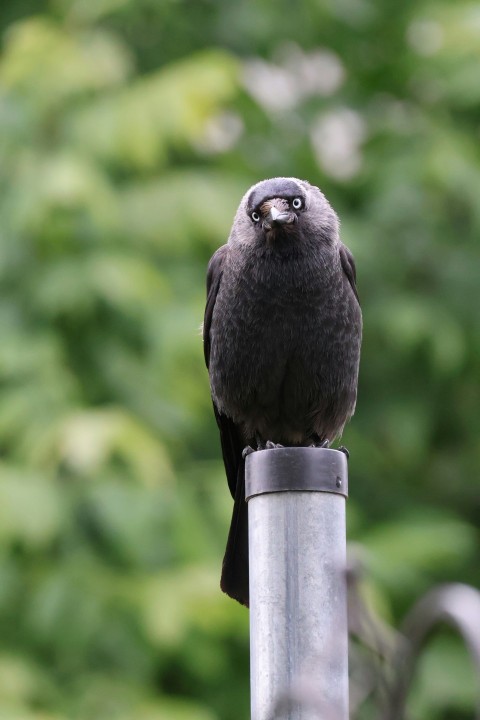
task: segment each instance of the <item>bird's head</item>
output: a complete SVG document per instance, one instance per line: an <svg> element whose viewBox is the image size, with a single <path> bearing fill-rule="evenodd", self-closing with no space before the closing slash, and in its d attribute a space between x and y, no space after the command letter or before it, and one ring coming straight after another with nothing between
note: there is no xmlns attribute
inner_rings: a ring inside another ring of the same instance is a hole
<svg viewBox="0 0 480 720"><path fill-rule="evenodd" d="M243 243L266 244L274 245L300 241L334 243L338 235L338 218L319 188L299 179L282 177L262 181L251 187L242 199L234 221L231 239Z"/></svg>

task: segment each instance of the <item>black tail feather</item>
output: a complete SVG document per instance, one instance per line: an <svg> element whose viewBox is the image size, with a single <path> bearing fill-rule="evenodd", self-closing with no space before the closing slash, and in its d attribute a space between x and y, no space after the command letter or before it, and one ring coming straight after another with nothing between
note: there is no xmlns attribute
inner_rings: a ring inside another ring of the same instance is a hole
<svg viewBox="0 0 480 720"><path fill-rule="evenodd" d="M245 463L242 459L238 467L233 512L222 569L220 586L225 593L242 604L248 607L249 603L249 573L248 550L248 506L245 500Z"/></svg>

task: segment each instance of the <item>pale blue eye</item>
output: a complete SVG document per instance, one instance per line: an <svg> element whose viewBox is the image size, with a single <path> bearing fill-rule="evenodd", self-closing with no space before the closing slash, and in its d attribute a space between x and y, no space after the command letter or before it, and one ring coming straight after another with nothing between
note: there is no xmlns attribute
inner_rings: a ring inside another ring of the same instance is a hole
<svg viewBox="0 0 480 720"><path fill-rule="evenodd" d="M254 222L257 223L260 221L260 216L256 211L252 212L251 217Z"/></svg>
<svg viewBox="0 0 480 720"><path fill-rule="evenodd" d="M301 208L303 203L302 202L301 198L294 198L292 202L292 207L296 210L300 209Z"/></svg>

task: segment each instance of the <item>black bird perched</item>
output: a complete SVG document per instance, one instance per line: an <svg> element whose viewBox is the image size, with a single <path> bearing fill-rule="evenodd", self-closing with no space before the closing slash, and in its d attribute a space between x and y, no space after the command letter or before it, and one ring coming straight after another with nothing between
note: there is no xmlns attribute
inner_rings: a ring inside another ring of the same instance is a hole
<svg viewBox="0 0 480 720"><path fill-rule="evenodd" d="M210 260L207 276L207 299L203 329L205 361L209 371L214 411L220 432L222 451L229 487L234 500L233 515L222 570L221 587L229 595L248 607L248 519L244 483L244 448L253 445L258 449L273 448L276 444L325 446L340 435L355 409L362 328L362 318L357 295L355 265L351 252L340 242L338 217L319 188L296 178L273 178L259 183L250 188L240 203L227 244L219 248Z"/></svg>

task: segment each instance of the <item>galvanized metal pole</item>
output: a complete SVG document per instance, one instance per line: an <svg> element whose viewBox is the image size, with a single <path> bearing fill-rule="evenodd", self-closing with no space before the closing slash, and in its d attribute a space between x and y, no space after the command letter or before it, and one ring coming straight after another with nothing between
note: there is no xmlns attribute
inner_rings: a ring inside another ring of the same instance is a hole
<svg viewBox="0 0 480 720"><path fill-rule="evenodd" d="M249 504L251 690L251 720L348 720L348 632L347 625L345 501L348 490L347 460L343 453L335 450L315 448L278 448L249 454L246 464L246 494Z"/></svg>

